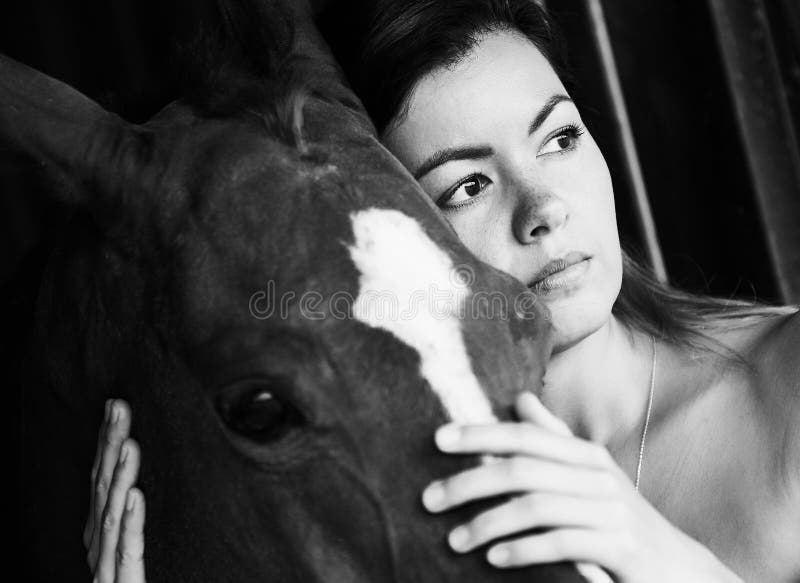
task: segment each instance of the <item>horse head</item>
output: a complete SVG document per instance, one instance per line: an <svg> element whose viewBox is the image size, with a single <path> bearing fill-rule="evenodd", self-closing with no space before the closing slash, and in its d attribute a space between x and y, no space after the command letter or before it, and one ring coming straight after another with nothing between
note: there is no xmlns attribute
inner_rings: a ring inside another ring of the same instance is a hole
<svg viewBox="0 0 800 583"><path fill-rule="evenodd" d="M141 482L148 500L148 575L152 581L420 582L565 581L578 578L573 569L562 566L501 572L489 568L480 556L456 557L445 548L446 531L475 508L427 517L419 501L423 486L480 460L437 454L431 436L446 421L482 423L508 417L515 395L538 387L549 350L547 317L523 284L477 261L459 242L412 178L377 140L371 125L305 21L289 10L256 2L270 27L254 66L253 46L228 58L237 30L255 28L234 10L223 11L223 28L196 91L141 126L127 123L66 86L7 58L0 59L0 133L13 147L37 159L59 182L58 195L76 214L45 275L37 314L50 381L60 400L98 410L107 395L127 398L134 409L134 432L144 451Z"/></svg>

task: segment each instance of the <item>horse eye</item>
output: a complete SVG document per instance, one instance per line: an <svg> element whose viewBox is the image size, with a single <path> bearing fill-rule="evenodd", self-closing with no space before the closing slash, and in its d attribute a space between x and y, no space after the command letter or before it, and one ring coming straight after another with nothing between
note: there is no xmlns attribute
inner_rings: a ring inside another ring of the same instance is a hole
<svg viewBox="0 0 800 583"><path fill-rule="evenodd" d="M267 443L280 439L292 429L302 425L305 421L299 411L289 403L277 396L274 388L266 382L245 387L234 388L231 395L221 397L218 401L217 407L224 422L232 431L258 443Z"/></svg>

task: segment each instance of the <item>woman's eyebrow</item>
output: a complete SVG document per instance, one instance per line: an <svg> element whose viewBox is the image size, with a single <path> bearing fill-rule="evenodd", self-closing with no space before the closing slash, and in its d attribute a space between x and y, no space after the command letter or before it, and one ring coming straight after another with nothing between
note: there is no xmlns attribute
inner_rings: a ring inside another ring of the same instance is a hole
<svg viewBox="0 0 800 583"><path fill-rule="evenodd" d="M531 135L537 131L543 124L558 104L565 101L571 102L573 101L567 94L555 94L548 99L536 115L529 127L528 134Z"/></svg>
<svg viewBox="0 0 800 583"><path fill-rule="evenodd" d="M437 151L425 160L413 174L414 178L417 180L437 167L451 161L470 159L470 160L487 158L494 154L494 150L488 146L467 146L469 147L445 148Z"/></svg>
<svg viewBox="0 0 800 583"><path fill-rule="evenodd" d="M439 166L451 161L460 160L471 160L484 159L493 155L495 150L488 146L470 146L440 149L424 160L417 170L412 173L416 181ZM566 101L573 102L567 94L556 94L549 98L535 116L528 129L528 134L531 135L539 129L559 103Z"/></svg>

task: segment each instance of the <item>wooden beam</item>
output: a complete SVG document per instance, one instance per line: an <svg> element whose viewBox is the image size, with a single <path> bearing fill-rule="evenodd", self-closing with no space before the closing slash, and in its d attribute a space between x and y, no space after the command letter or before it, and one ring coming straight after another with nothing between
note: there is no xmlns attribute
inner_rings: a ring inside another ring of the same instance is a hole
<svg viewBox="0 0 800 583"><path fill-rule="evenodd" d="M645 252L655 275L659 281L666 282L668 277L645 184L625 101L602 5L601 0L585 0L591 23L591 28L602 66L604 80L612 106L612 112L614 116L618 141L622 149L626 178L631 187L638 225L645 245Z"/></svg>
<svg viewBox="0 0 800 583"><path fill-rule="evenodd" d="M709 0L710 7L740 134L745 151L779 291L784 302L800 304L800 152L763 0ZM747 233L742 233L742 245L747 245Z"/></svg>

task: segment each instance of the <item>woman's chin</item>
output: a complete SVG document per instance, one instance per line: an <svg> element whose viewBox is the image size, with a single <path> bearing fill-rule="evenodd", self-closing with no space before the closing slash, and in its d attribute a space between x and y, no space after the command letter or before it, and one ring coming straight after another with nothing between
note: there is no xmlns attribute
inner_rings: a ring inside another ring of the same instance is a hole
<svg viewBox="0 0 800 583"><path fill-rule="evenodd" d="M555 302L552 306L548 305L553 328L553 352L557 353L568 349L595 333L608 323L611 316L611 303L598 298L593 301L575 302Z"/></svg>

